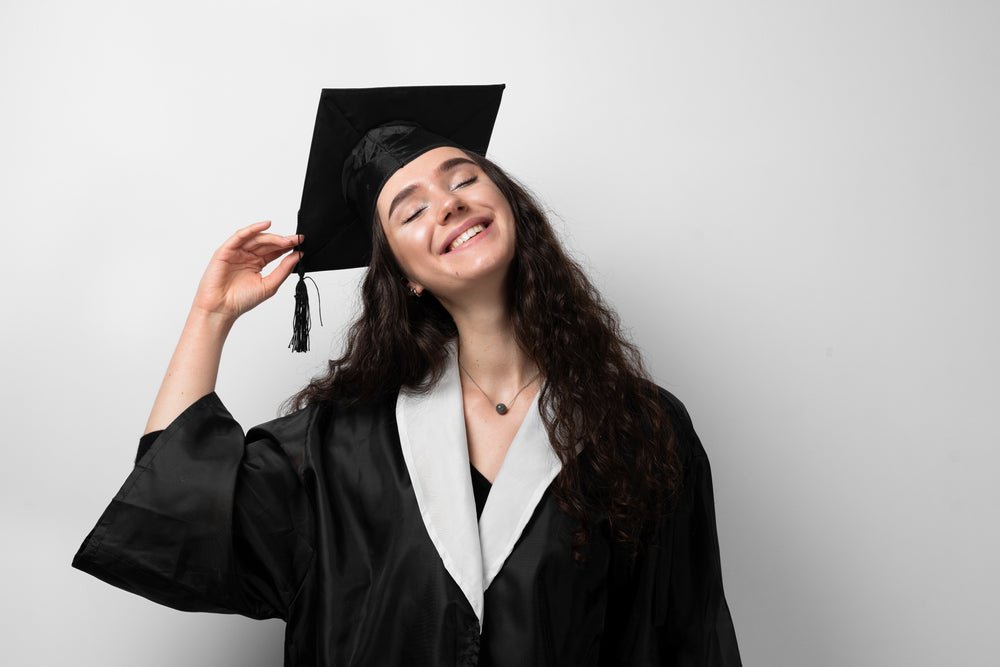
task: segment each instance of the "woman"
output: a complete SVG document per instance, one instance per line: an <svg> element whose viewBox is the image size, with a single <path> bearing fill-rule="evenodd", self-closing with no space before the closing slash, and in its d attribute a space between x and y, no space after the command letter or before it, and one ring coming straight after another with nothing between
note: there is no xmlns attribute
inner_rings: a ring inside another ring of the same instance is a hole
<svg viewBox="0 0 1000 667"><path fill-rule="evenodd" d="M141 441L136 468L77 554L74 565L112 584L178 609L225 612L287 620L285 665L740 665L735 635L722 585L708 460L681 402L648 379L637 351L620 334L615 317L561 247L534 198L479 152L431 138L381 171L373 189L345 187L349 198L367 190L370 202L353 207L370 218L371 258L363 289L363 311L349 333L344 355L288 402L288 414L243 433L214 391L223 342L238 317L274 294L299 261L301 236L270 235L267 221L240 229L215 252L202 281ZM382 150L399 125L366 136ZM261 269L281 257L276 269L262 277Z"/></svg>

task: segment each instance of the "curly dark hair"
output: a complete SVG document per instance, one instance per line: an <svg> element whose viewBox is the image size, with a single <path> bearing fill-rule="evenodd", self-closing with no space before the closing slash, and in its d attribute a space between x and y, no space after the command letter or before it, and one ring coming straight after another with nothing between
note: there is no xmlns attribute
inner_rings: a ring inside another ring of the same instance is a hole
<svg viewBox="0 0 1000 667"><path fill-rule="evenodd" d="M515 255L507 276L507 298L517 342L538 366L545 379L539 394L539 407L551 444L564 465L551 489L562 511L579 522L572 536L572 556L577 562L587 561L583 551L590 540L590 531L607 518L610 536L628 547L630 557L638 555L653 520L667 514L678 496L682 473L674 429L656 384L649 377L637 348L624 337L617 315L604 301L579 266L565 252L537 200L528 189L486 157L465 150L507 198L515 218ZM371 261L362 286L362 313L349 329L342 357L328 361L328 370L282 404L286 413L318 401L350 405L394 396L402 386L424 391L441 377L447 358L446 343L458 337L456 325L448 312L428 290L419 299L411 297L376 213Z"/></svg>

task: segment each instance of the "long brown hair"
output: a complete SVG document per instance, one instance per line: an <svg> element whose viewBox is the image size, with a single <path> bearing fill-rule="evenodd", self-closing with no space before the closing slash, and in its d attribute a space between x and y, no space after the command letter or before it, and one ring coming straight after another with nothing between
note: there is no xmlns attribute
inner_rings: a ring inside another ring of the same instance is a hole
<svg viewBox="0 0 1000 667"><path fill-rule="evenodd" d="M675 433L656 385L650 380L638 350L623 334L617 317L579 267L564 251L536 198L526 188L486 157L466 151L507 198L515 218L515 256L508 273L507 298L517 342L537 365L546 380L539 393L539 408L553 448L564 464L551 489L562 511L579 522L572 539L574 559L584 561L591 530L606 518L611 536L638 554L651 520L664 514L677 495L682 475ZM328 361L328 370L282 404L287 412L317 401L351 405L396 395L401 386L427 390L440 376L446 364L446 343L459 335L453 319L428 290L418 299L409 294L402 272L391 251L379 220L374 220L372 258L362 286L362 313L349 329L342 357Z"/></svg>

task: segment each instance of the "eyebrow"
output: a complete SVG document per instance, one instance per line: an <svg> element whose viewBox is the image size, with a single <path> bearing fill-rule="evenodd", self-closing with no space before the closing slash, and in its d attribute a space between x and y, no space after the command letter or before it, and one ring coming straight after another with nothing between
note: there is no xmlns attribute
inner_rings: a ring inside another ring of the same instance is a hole
<svg viewBox="0 0 1000 667"><path fill-rule="evenodd" d="M462 164L471 164L476 167L476 163L469 158L456 156L448 159L439 164L436 170L437 174L443 174L456 167ZM416 184L410 184L399 191L393 199L389 207L388 217L391 218L394 210L400 203L412 194L419 186Z"/></svg>

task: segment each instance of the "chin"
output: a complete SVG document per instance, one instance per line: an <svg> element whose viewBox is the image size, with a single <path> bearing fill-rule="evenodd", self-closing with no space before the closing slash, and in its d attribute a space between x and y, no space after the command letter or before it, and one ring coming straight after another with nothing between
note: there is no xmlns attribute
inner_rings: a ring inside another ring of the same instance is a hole
<svg viewBox="0 0 1000 667"><path fill-rule="evenodd" d="M439 286L436 291L432 285L428 284L428 289L434 294L443 296L445 299L460 298L463 293L478 292L485 288L498 287L503 284L512 262L512 257L500 257L494 256L481 256L461 266L451 266L445 280L437 281Z"/></svg>

